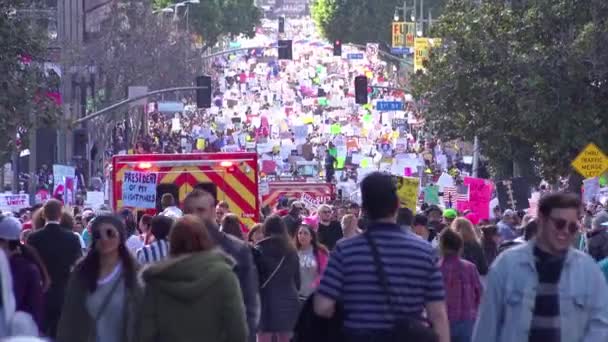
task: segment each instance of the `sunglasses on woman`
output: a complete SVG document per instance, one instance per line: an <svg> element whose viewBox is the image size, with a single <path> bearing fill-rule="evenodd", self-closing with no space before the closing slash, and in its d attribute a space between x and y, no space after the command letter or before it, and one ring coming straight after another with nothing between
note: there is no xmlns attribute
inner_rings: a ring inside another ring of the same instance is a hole
<svg viewBox="0 0 608 342"><path fill-rule="evenodd" d="M567 229L570 234L574 234L575 233L579 230L579 226L578 222L574 221L570 221L560 218L555 218L550 216L548 217L553 223L553 224L558 231L564 231L567 227Z"/></svg>
<svg viewBox="0 0 608 342"><path fill-rule="evenodd" d="M107 240L111 240L117 238L119 233L115 230L110 228L106 228L108 229L96 230L92 232L93 239L98 240L102 239L102 237Z"/></svg>

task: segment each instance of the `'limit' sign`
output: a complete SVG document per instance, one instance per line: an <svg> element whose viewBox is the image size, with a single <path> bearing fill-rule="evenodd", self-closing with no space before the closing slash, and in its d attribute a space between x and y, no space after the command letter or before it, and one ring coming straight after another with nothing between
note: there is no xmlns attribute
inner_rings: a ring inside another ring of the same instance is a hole
<svg viewBox="0 0 608 342"><path fill-rule="evenodd" d="M575 170L585 178L591 178L601 176L608 168L608 158L598 146L591 142L573 161L571 164Z"/></svg>

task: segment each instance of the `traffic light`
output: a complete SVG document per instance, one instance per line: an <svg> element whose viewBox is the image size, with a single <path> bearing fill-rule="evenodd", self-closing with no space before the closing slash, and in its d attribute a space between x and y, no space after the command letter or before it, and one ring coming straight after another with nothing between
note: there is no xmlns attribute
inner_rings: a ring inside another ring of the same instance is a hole
<svg viewBox="0 0 608 342"><path fill-rule="evenodd" d="M292 40L279 40L278 43L278 59L281 60L291 60L292 58Z"/></svg>
<svg viewBox="0 0 608 342"><path fill-rule="evenodd" d="M284 33L284 27L285 21L284 17L279 17L278 22L278 32L280 33Z"/></svg>
<svg viewBox="0 0 608 342"><path fill-rule="evenodd" d="M356 104L367 104L368 102L368 81L366 76L359 76L355 77L355 100Z"/></svg>
<svg viewBox="0 0 608 342"><path fill-rule="evenodd" d="M196 96L197 108L211 108L211 95L212 91L211 82L211 76L198 76L196 79L196 86L202 89L196 89Z"/></svg>
<svg viewBox="0 0 608 342"><path fill-rule="evenodd" d="M333 56L341 56L342 54L342 47L341 42L340 40L336 40L333 45Z"/></svg>

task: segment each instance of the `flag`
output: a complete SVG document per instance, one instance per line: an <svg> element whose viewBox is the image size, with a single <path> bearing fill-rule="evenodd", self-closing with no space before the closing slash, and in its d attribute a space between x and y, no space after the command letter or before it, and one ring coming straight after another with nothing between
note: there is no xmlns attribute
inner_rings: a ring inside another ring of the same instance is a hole
<svg viewBox="0 0 608 342"><path fill-rule="evenodd" d="M469 189L468 185L459 185L455 186L443 186L443 201L447 204L451 204L450 207L455 204L459 201L463 201L468 202L469 200Z"/></svg>

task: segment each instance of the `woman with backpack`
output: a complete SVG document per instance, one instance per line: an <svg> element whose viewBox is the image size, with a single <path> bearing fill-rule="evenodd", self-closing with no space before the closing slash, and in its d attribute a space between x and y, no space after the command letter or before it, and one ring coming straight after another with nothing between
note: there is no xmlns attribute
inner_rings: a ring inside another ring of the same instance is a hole
<svg viewBox="0 0 608 342"><path fill-rule="evenodd" d="M260 277L261 316L258 331L258 342L271 342L276 335L277 342L289 342L298 317L300 306L298 294L300 287L300 266L297 251L290 240L287 230L283 221L279 216L273 215L264 220L263 230L265 238L256 245L257 255L257 264Z"/></svg>

